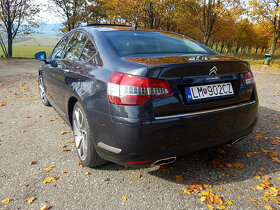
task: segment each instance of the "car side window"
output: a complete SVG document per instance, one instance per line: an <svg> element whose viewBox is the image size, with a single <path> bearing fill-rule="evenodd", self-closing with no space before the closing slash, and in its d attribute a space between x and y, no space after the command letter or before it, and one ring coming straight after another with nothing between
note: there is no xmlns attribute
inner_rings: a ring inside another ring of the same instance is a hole
<svg viewBox="0 0 280 210"><path fill-rule="evenodd" d="M96 53L96 49L94 45L90 39L88 39L86 44L82 52L80 59L82 62L86 62L89 61L90 58Z"/></svg>
<svg viewBox="0 0 280 210"><path fill-rule="evenodd" d="M52 52L51 57L50 55L50 59L59 59L63 57L63 52L65 48L65 47L68 42L70 35L67 35L67 36L62 39L61 39Z"/></svg>
<svg viewBox="0 0 280 210"><path fill-rule="evenodd" d="M87 37L84 33L80 32L75 32L77 33L74 33L67 45L65 52L64 58L68 60L78 61L82 52L84 45L87 39Z"/></svg>

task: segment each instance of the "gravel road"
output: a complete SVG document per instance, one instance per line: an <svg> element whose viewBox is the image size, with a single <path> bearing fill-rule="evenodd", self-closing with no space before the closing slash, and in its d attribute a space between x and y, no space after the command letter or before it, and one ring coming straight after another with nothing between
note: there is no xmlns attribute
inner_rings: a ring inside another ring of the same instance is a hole
<svg viewBox="0 0 280 210"><path fill-rule="evenodd" d="M234 145L229 145L183 157L172 165L165 167L154 167L143 169L127 168L111 163L97 169L92 169L79 166L79 162L73 143L72 131L55 112L52 108L43 106L38 97L37 86L37 73L40 63L33 60L0 60L0 202L0 209L39 209L45 205L49 205L54 209L206 209L210 208L202 195L207 195L206 190L211 198L214 194L223 204L211 204L216 209L264 209L268 203L276 209L280 209L277 199L280 204L280 192L274 196L264 199L265 191L274 185L280 186L280 162L277 163L280 151L280 72L266 69L253 69L256 79L260 102L259 121L253 133L244 140ZM55 176L59 177L55 182L43 183L46 178ZM184 193L182 188L194 186L194 190L186 190L190 195ZM30 205L24 201L31 197L37 198ZM264 190L256 186L263 183ZM48 172L43 170L53 165ZM38 163L30 165L31 160ZM61 170L68 170L62 174ZM67 145L63 149L61 145ZM194 184L200 183L205 185Z"/></svg>

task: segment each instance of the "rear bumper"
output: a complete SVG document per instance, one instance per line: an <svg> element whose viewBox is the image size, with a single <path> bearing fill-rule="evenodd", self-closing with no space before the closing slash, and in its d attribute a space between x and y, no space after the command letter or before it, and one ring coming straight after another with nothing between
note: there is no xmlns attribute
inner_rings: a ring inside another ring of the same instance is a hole
<svg viewBox="0 0 280 210"><path fill-rule="evenodd" d="M94 131L96 151L103 158L122 165L143 167L152 165L156 160L182 155L232 142L251 133L251 132L257 121L258 111L258 101L252 101L246 103L217 109L171 116L159 117L149 121L141 120L134 120L106 115L88 110L89 122ZM145 163L137 164L127 163L126 161L142 161ZM144 161L152 161L147 163Z"/></svg>

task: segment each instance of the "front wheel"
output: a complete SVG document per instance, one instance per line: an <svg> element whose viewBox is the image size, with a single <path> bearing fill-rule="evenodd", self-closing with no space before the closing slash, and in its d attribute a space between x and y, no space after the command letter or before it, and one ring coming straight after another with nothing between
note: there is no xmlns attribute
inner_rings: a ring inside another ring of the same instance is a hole
<svg viewBox="0 0 280 210"><path fill-rule="evenodd" d="M72 122L74 134L75 144L78 155L79 158L82 164L88 167L94 167L102 165L107 162L107 161L101 158L97 153L94 146L94 136L90 129L86 115L80 103L81 102L77 102L74 107L73 111Z"/></svg>
<svg viewBox="0 0 280 210"><path fill-rule="evenodd" d="M43 80L41 76L39 76L38 82L39 92L40 98L42 102L45 106L51 106L51 105L46 95L45 88L43 82Z"/></svg>

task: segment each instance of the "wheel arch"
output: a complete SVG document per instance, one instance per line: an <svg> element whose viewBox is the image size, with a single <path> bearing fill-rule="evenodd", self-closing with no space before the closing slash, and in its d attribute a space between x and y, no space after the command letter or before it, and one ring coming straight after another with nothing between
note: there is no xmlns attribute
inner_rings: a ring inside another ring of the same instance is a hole
<svg viewBox="0 0 280 210"><path fill-rule="evenodd" d="M75 105L78 101L79 100L75 97L74 96L70 97L70 98L68 102L68 116L69 122L72 128L72 125L73 127L72 122L73 110Z"/></svg>

